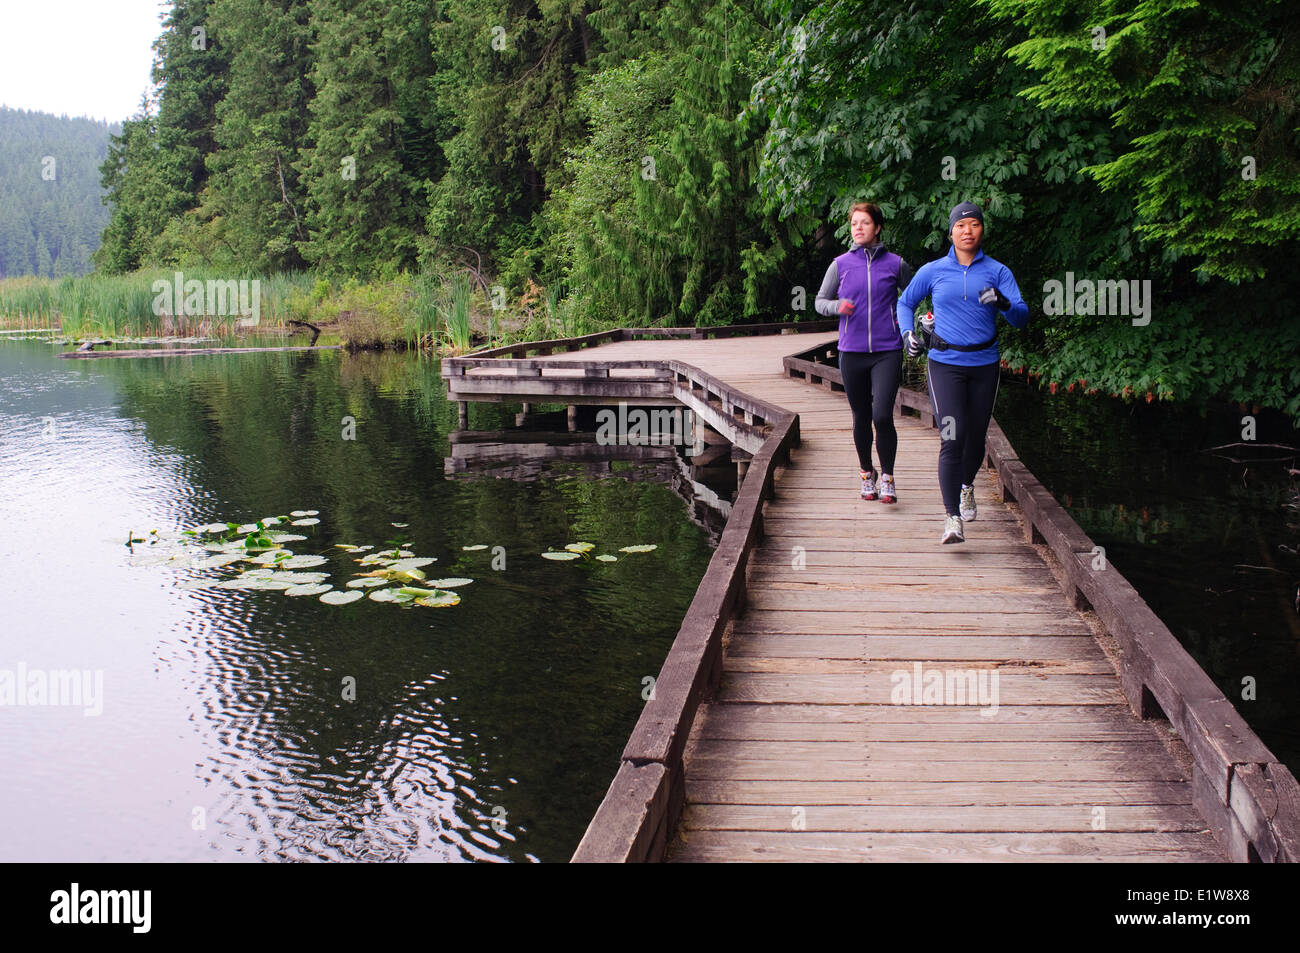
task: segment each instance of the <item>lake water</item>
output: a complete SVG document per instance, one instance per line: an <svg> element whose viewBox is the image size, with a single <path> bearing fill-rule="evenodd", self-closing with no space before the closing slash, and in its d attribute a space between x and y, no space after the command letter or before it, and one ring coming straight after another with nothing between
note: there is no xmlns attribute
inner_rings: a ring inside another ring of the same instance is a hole
<svg viewBox="0 0 1300 953"><path fill-rule="evenodd" d="M604 795L632 727L712 553L710 534L662 479L666 463L613 465L601 479L590 466L545 467L529 482L446 471L457 407L447 404L437 362L414 355L256 354L154 360L58 360L48 343L0 343L0 680L87 671L94 705L0 703L0 860L471 860L566 861ZM452 608L409 607L363 599L340 607L278 591L214 588L241 568L160 564L155 538L216 521L243 523L311 509L318 524L274 529L308 537L283 544L297 554L321 554L336 590L366 568L336 543L396 547L429 558L428 577L470 577ZM514 426L513 407L471 405L470 430L491 431ZM583 540L596 546L587 556L563 563L539 555ZM656 544L650 553L619 552L635 544Z"/></svg>

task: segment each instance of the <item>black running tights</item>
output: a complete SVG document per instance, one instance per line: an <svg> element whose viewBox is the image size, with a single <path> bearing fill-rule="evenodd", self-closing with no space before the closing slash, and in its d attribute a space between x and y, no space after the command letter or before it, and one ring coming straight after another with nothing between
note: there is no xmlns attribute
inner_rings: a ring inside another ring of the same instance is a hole
<svg viewBox="0 0 1300 953"><path fill-rule="evenodd" d="M986 431L994 408L1000 376L999 362L976 366L958 366L929 359L927 374L934 415L941 439L938 467L938 475L946 514L958 517L961 484L972 485L984 460Z"/></svg>
<svg viewBox="0 0 1300 953"><path fill-rule="evenodd" d="M903 350L880 352L840 351L839 360L846 395L852 411L854 440L861 470L872 471L871 450L874 424L876 446L880 461L880 473L893 474L898 443L897 433L893 419L894 404L901 377Z"/></svg>

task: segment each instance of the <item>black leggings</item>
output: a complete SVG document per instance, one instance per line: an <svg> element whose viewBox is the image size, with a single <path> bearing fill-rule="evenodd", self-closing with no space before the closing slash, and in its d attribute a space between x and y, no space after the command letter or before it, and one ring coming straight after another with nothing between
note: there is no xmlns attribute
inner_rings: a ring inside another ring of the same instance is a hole
<svg viewBox="0 0 1300 953"><path fill-rule="evenodd" d="M946 514L958 517L961 484L972 485L984 460L986 432L993 410L1000 378L1000 366L998 362L977 366L952 365L930 360L927 374L935 419L941 438L938 466L938 476Z"/></svg>
<svg viewBox="0 0 1300 953"><path fill-rule="evenodd" d="M874 422L876 443L882 473L893 474L898 442L897 433L893 419L894 405L901 378L902 350L880 352L839 351L839 363L846 395L852 411L854 440L861 470L871 471L872 426Z"/></svg>

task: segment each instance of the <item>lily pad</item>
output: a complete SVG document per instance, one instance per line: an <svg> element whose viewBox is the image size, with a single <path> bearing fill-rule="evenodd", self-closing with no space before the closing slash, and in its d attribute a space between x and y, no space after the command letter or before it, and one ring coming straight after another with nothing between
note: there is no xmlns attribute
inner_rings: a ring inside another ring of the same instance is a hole
<svg viewBox="0 0 1300 953"><path fill-rule="evenodd" d="M336 605L343 605L362 599L364 594L360 592L347 592L339 590L333 590L320 596L320 601L327 604Z"/></svg>
<svg viewBox="0 0 1300 953"><path fill-rule="evenodd" d="M297 526L309 526L319 524L320 520L313 517L305 518L293 520L290 525Z"/></svg>
<svg viewBox="0 0 1300 953"><path fill-rule="evenodd" d="M359 578L351 580L346 583L347 587L356 589L387 585L389 580L385 578Z"/></svg>
<svg viewBox="0 0 1300 953"><path fill-rule="evenodd" d="M237 527L235 531L238 534L243 534L256 532L260 527L255 523L249 523L247 524L243 524Z"/></svg>
<svg viewBox="0 0 1300 953"><path fill-rule="evenodd" d="M415 599L416 604L425 607L447 607L459 604L461 600L458 594L444 590L434 590L432 595Z"/></svg>
<svg viewBox="0 0 1300 953"><path fill-rule="evenodd" d="M274 571L269 568L252 568L244 571L241 576L247 578L269 578L274 575Z"/></svg>
<svg viewBox="0 0 1300 953"><path fill-rule="evenodd" d="M387 568L397 571L403 571L420 568L436 561L435 557L415 557L413 558L405 558L389 563Z"/></svg>
<svg viewBox="0 0 1300 953"><path fill-rule="evenodd" d="M554 560L570 560L580 558L579 554L574 552L566 551L564 552L545 552L541 554L542 557Z"/></svg>
<svg viewBox="0 0 1300 953"><path fill-rule="evenodd" d="M409 527L409 523L405 523L392 522L390 525L397 528L405 528Z"/></svg>
<svg viewBox="0 0 1300 953"><path fill-rule="evenodd" d="M409 602L413 600L414 596L402 593L398 590L390 588L388 589L378 589L374 590L369 593L369 598L374 601L379 602L394 602L398 603Z"/></svg>
<svg viewBox="0 0 1300 953"><path fill-rule="evenodd" d="M241 576L217 584L217 588L232 589L275 590L286 590L292 587L294 583L263 577L249 577Z"/></svg>
<svg viewBox="0 0 1300 953"><path fill-rule="evenodd" d="M595 557L599 561L609 562L618 561L618 558L612 555L606 554L602 554Z"/></svg>
<svg viewBox="0 0 1300 953"><path fill-rule="evenodd" d="M427 584L437 589L449 589L467 585L475 580L468 578L453 577L433 580L429 580Z"/></svg>
<svg viewBox="0 0 1300 953"><path fill-rule="evenodd" d="M657 548L657 544L642 544L630 546L621 547L619 551L627 553L639 553L652 551Z"/></svg>
<svg viewBox="0 0 1300 953"><path fill-rule="evenodd" d="M274 534L268 534L268 538L274 543L280 543L300 541L306 540L308 537L304 535L284 533L278 533Z"/></svg>
<svg viewBox="0 0 1300 953"><path fill-rule="evenodd" d="M234 553L223 553L202 559L195 563L194 568L199 568L203 569L223 567L239 561L243 559L241 555Z"/></svg>
<svg viewBox="0 0 1300 953"><path fill-rule="evenodd" d="M302 510L295 510L288 514L295 518L306 517L312 515L308 511Z"/></svg>
<svg viewBox="0 0 1300 953"><path fill-rule="evenodd" d="M292 551L285 549L272 549L253 557L249 557L249 561L259 565L270 565L285 561L293 557Z"/></svg>
<svg viewBox="0 0 1300 953"><path fill-rule="evenodd" d="M194 532L201 534L224 533L229 529L225 523L212 523L201 526L195 527Z"/></svg>
<svg viewBox="0 0 1300 953"><path fill-rule="evenodd" d="M483 550L488 548L486 544L476 544L472 545L461 546L463 551L476 551Z"/></svg>
<svg viewBox="0 0 1300 953"><path fill-rule="evenodd" d="M280 581L286 581L296 585L321 583L328 578L328 573L310 572L274 572L268 577Z"/></svg>
<svg viewBox="0 0 1300 953"><path fill-rule="evenodd" d="M566 550L578 553L585 553L590 551L595 548L594 544L589 542L578 542L565 545Z"/></svg>
<svg viewBox="0 0 1300 953"><path fill-rule="evenodd" d="M320 595L333 589L332 584L322 583L308 583L294 586L284 591L286 596L315 596Z"/></svg>
<svg viewBox="0 0 1300 953"><path fill-rule="evenodd" d="M330 606L346 606L348 602L355 602L366 594L364 593L345 593L340 589L333 589L321 596L321 601Z"/></svg>
<svg viewBox="0 0 1300 953"><path fill-rule="evenodd" d="M263 527L267 527L275 525L282 521L277 517L264 517L260 522L262 523Z"/></svg>
<svg viewBox="0 0 1300 953"><path fill-rule="evenodd" d="M325 564L327 560L326 556L316 555L302 555L292 556L278 563L286 569L304 569Z"/></svg>

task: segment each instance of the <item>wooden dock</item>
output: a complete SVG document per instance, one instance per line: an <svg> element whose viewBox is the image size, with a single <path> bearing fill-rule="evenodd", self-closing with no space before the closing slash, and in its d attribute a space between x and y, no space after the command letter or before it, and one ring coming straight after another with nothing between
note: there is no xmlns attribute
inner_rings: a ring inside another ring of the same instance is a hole
<svg viewBox="0 0 1300 953"><path fill-rule="evenodd" d="M574 860L1149 861L1296 860L1300 788L1113 568L1026 470L995 423L989 435L990 462L975 482L979 519L967 524L965 544L940 545L943 511L937 481L938 437L921 394L899 395L919 416L898 416L897 505L860 501L850 416L835 369L812 363L837 336L831 333L677 340L610 340L529 361L520 351L445 362L452 398L486 399L496 378L501 399L631 400L624 377L645 379L645 394L664 400L664 376L644 377L657 361L669 366L674 396L723 429L736 418L766 439L741 452L749 469L722 540L605 799Z"/></svg>

